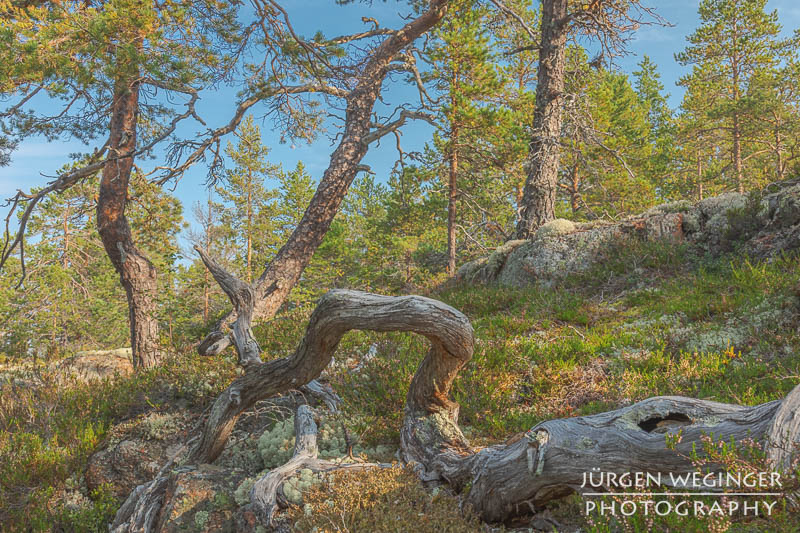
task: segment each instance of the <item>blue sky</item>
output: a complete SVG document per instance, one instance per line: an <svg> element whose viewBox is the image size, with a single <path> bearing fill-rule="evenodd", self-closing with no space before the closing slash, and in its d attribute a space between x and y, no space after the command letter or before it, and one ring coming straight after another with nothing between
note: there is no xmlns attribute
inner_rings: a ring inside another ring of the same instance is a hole
<svg viewBox="0 0 800 533"><path fill-rule="evenodd" d="M655 6L659 14L671 23L672 27L644 26L635 35L629 44L629 55L617 61L621 70L630 73L645 54L657 63L673 108L679 104L683 90L674 83L689 70L677 64L673 54L685 48L685 39L699 23L696 0L665 0L660 2L650 1L648 5ZM402 23L398 13L405 4L392 2L353 3L337 7L332 0L288 0L285 5L298 32L308 35L320 29L328 35L337 35L365 29L360 17L374 17L386 25L398 26ZM44 184L68 159L68 153L87 150L78 142L47 142L42 139L32 139L20 145L13 155L11 165L0 169L0 198L7 198L18 188L25 190ZM294 168L298 161L303 161L309 173L318 180L326 167L332 149L330 140L322 137L311 145L280 144L278 135L268 121L261 125L264 142L271 150L269 160L281 163L285 169ZM227 122L234 109L234 90L225 90L204 95L198 106L201 115L212 128ZM183 202L187 219L191 222L191 205L206 198L204 167L196 166L175 186L175 193ZM393 139L387 138L382 146L372 146L364 161L375 171L379 180L384 181L395 162L396 152ZM795 0L769 0L768 10L777 10L785 34L789 35L800 26L800 4ZM403 150L420 149L430 137L430 128L422 123L406 127L403 136ZM398 102L409 95L409 91L388 85L386 96ZM160 164L158 160L141 162L143 169L153 163Z"/></svg>

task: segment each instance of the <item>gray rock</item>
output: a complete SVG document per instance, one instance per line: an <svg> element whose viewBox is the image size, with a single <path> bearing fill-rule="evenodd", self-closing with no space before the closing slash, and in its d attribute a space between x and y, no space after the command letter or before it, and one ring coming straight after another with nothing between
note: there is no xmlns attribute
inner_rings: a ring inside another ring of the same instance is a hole
<svg viewBox="0 0 800 533"><path fill-rule="evenodd" d="M658 241L686 242L714 254L722 253L742 244L746 253L759 257L771 256L782 251L800 248L800 181L771 184L757 207L752 208L748 195L732 192L705 199L693 205L687 201L674 202L654 207L641 215L613 223L606 222L576 223L563 219L556 219L540 227L530 241L510 241L487 257L465 264L459 270L458 279L468 282L488 283L493 282L513 286L522 286L534 283L548 285L570 274L587 270L603 256L603 251L612 243L627 239Z"/></svg>
<svg viewBox="0 0 800 533"><path fill-rule="evenodd" d="M697 207L705 217L709 219L718 214L724 214L733 209L741 209L745 207L747 203L747 196L736 192L730 192L713 197L707 198L698 202Z"/></svg>
<svg viewBox="0 0 800 533"><path fill-rule="evenodd" d="M78 352L73 356L54 363L53 366L63 380L72 377L81 381L88 381L107 378L116 375L129 375L133 370L131 347L112 350L99 350Z"/></svg>

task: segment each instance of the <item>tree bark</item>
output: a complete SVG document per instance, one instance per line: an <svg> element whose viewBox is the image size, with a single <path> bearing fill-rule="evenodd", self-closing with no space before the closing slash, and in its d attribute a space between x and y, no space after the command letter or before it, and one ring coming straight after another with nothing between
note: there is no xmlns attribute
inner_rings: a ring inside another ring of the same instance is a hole
<svg viewBox="0 0 800 533"><path fill-rule="evenodd" d="M253 209L252 190L252 172L249 172L247 186L247 240L246 245L247 267L247 282L252 283L252 214Z"/></svg>
<svg viewBox="0 0 800 533"><path fill-rule="evenodd" d="M448 275L451 277L455 276L456 270L456 218L458 191L458 183L457 179L458 167L458 154L457 150L458 138L458 128L454 126L451 130L451 143L448 180L448 227L447 231L448 235Z"/></svg>
<svg viewBox="0 0 800 533"><path fill-rule="evenodd" d="M698 197L698 201L702 201L704 196L704 185L702 179L703 172L702 169L702 161L698 155L697 166L697 183Z"/></svg>
<svg viewBox="0 0 800 533"><path fill-rule="evenodd" d="M797 456L800 443L800 384L788 394L781 404L772 421L767 438L768 445L767 452L767 457L775 468L785 471L791 471L793 464L793 459Z"/></svg>
<svg viewBox="0 0 800 533"><path fill-rule="evenodd" d="M99 191L97 210L98 230L106 252L119 275L127 296L133 361L135 369L151 368L159 363L160 357L158 346L158 323L156 317L157 273L152 263L134 245L129 225L125 213L129 183L133 165L133 156L136 146L139 88L138 82L122 78L115 83L110 122L109 157L103 168Z"/></svg>
<svg viewBox="0 0 800 533"><path fill-rule="evenodd" d="M741 140L741 131L740 118L738 112L733 112L733 159L736 182L737 190L740 193L744 193L743 168L742 163Z"/></svg>
<svg viewBox="0 0 800 533"><path fill-rule="evenodd" d="M780 131L780 118L777 113L773 111L773 116L775 123L775 145L776 167L778 177L778 181L783 181L786 179L785 172L786 164L785 166L783 155L784 148Z"/></svg>
<svg viewBox="0 0 800 533"><path fill-rule="evenodd" d="M560 140L562 125L562 103L564 88L566 39L568 30L567 19L567 0L542 0L541 38L537 76L536 101L534 112L532 139L530 143L528 173L520 209L520 215L514 239L528 239L538 227L554 218L560 156Z"/></svg>
<svg viewBox="0 0 800 533"><path fill-rule="evenodd" d="M277 312L302 274L329 228L351 183L359 170L359 164L367 150L367 136L370 131L371 114L390 64L398 53L440 21L446 11L450 0L431 0L428 9L380 44L363 67L356 87L347 95L345 122L341 140L331 157L329 164L302 218L287 241L254 284L256 304L253 319L269 319ZM234 321L234 315L230 312L198 346L198 352L202 355L217 355L231 344L231 339L225 331Z"/></svg>
<svg viewBox="0 0 800 533"><path fill-rule="evenodd" d="M580 180L577 163L571 167L570 199L573 215L576 215L580 207L579 201L580 197Z"/></svg>
<svg viewBox="0 0 800 533"><path fill-rule="evenodd" d="M401 435L401 456L425 482L446 482L463 493L464 502L486 521L505 521L561 496L586 489L583 477L597 468L606 473L643 472L661 476L662 484L686 490L702 489L669 476L693 473L698 468L692 454L704 455L702 437L713 433L715 441L738 442L749 440L766 443L769 456L777 467L790 463L800 441L800 423L795 415L800 405L800 386L785 399L750 407L672 396L650 398L624 408L595 415L548 421L535 426L519 439L474 451L457 425L459 406L448 397L455 377L472 356L474 343L472 326L466 316L442 302L418 296L391 297L338 289L323 296L311 317L304 337L292 357L246 366L246 372L215 400L198 443L185 462L211 462L221 453L238 415L261 399L295 388L316 378L329 363L343 335L350 330L411 331L429 338L432 347L414 375L408 392ZM262 516L271 516L274 491L287 472L315 461L308 430L298 430L298 457L286 467L267 475L251 495ZM165 483L161 477L135 491L124 507L129 516L150 517ZM208 266L247 321L245 290L210 260ZM235 335L236 347L244 351L248 339ZM667 446L667 433L677 437L674 448ZM299 428L311 428L311 424L298 419Z"/></svg>

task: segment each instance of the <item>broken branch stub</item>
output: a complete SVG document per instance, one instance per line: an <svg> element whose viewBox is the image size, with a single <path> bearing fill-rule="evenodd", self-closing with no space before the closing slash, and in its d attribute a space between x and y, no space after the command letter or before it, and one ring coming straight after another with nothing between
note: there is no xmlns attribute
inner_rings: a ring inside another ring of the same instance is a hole
<svg viewBox="0 0 800 533"><path fill-rule="evenodd" d="M463 502L486 521L504 521L571 492L581 491L584 475L596 470L615 473L640 472L663 475L664 485L670 486L671 476L694 472L693 450L702 455L705 435L720 441L765 440L770 432L786 430L787 415L776 417L777 412L795 413L796 388L787 402L775 401L755 406L740 406L674 396L654 397L617 410L595 415L547 421L535 426L519 441L473 451L457 425L459 406L448 397L457 372L469 361L473 352L473 330L466 316L442 302L419 296L392 297L347 290L333 290L321 298L309 321L305 336L292 356L249 366L246 373L217 398L206 421L201 440L186 462L212 462L222 451L238 415L261 399L297 388L315 379L329 364L343 335L350 330L403 331L419 333L431 341L431 348L415 373L408 392L401 437L401 455L425 481L445 481L464 492ZM298 412L298 442L295 459L261 479L251 496L258 515L267 523L271 518L278 486L291 473L302 467L323 469L329 467L315 457L312 445L304 445L305 439L316 439L310 418ZM667 433L671 434L675 445L667 446Z"/></svg>
<svg viewBox="0 0 800 533"><path fill-rule="evenodd" d="M237 315L236 321L234 322L231 335L239 357L239 364L244 367L260 363L260 348L253 335L251 328L256 298L256 293L254 287L240 280L228 272L211 258L200 247L196 246L194 248L211 274L228 297L233 305Z"/></svg>
<svg viewBox="0 0 800 533"><path fill-rule="evenodd" d="M800 443L800 385L797 385L786 397L781 404L772 421L767 437L767 457L775 469L786 471L792 469L792 460L797 454Z"/></svg>

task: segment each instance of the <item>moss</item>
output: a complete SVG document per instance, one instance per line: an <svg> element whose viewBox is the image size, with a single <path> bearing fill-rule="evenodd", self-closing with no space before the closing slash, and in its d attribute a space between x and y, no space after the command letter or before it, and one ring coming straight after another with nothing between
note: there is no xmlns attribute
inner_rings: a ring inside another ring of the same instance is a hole
<svg viewBox="0 0 800 533"><path fill-rule="evenodd" d="M550 238L574 232L576 228L575 224L570 220L558 218L544 224L537 229L535 233L535 238Z"/></svg>
<svg viewBox="0 0 800 533"><path fill-rule="evenodd" d="M257 478L251 477L245 479L239 484L234 493L234 502L240 506L247 505L250 501L250 491L255 483Z"/></svg>
<svg viewBox="0 0 800 533"><path fill-rule="evenodd" d="M144 437L153 440L163 440L174 435L180 426L178 418L173 414L151 413L140 422L140 429Z"/></svg>

